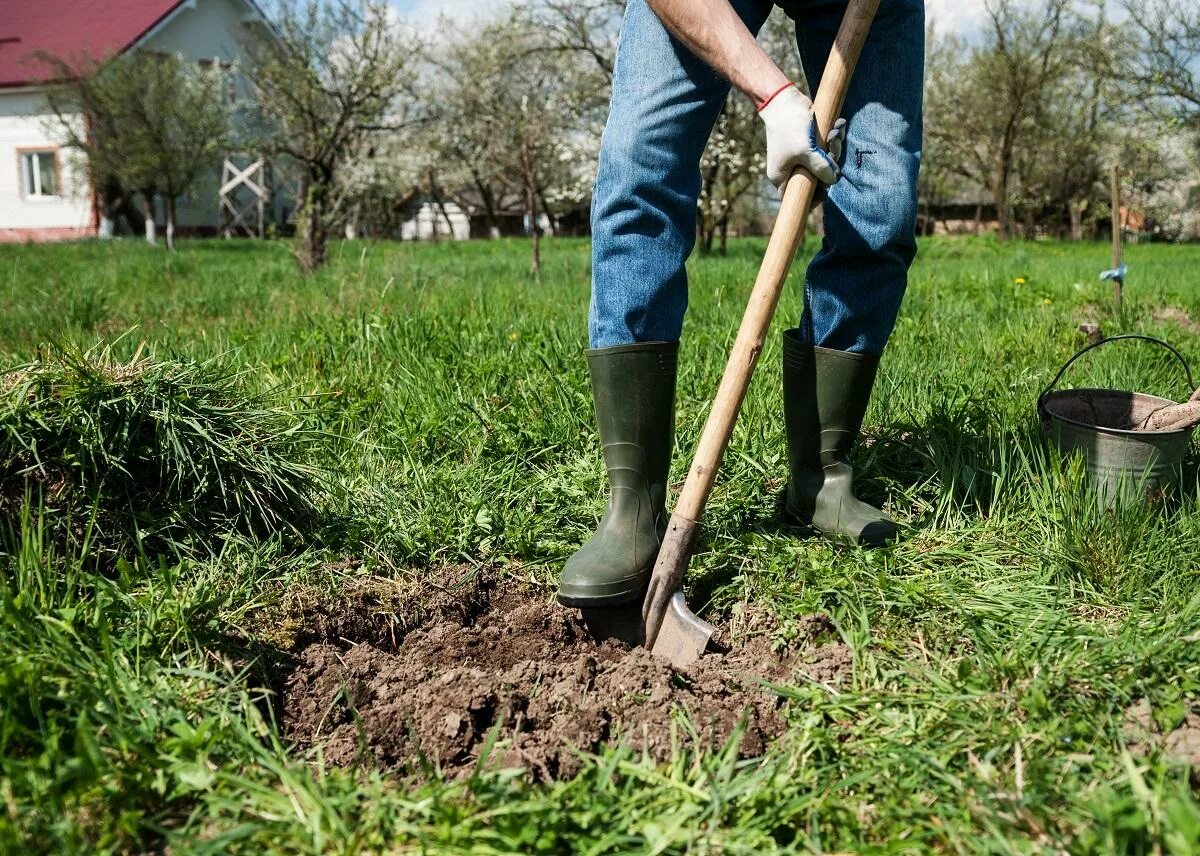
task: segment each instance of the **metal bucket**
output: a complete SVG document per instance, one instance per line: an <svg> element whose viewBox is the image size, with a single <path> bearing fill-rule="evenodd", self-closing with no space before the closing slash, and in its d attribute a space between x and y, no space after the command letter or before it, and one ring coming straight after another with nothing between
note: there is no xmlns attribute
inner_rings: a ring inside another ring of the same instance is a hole
<svg viewBox="0 0 1200 856"><path fill-rule="evenodd" d="M1119 502L1139 501L1168 492L1178 481L1182 462L1191 444L1192 428L1159 431L1138 429L1157 411L1176 402L1153 395L1106 389L1080 389L1056 390L1057 385L1070 366L1087 352L1114 341L1137 339L1151 342L1169 350L1180 362L1186 375L1189 396L1195 387L1190 366L1179 351L1167 343L1152 337L1137 335L1122 335L1104 339L1080 350L1062 368L1038 398L1037 409L1044 433L1065 458L1076 453L1082 455L1089 481L1096 489L1100 503L1107 508Z"/></svg>

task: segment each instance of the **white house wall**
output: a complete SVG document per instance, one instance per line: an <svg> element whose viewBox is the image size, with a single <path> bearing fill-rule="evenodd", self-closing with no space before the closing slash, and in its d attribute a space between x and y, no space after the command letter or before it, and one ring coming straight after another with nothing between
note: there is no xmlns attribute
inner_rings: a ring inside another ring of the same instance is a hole
<svg viewBox="0 0 1200 856"><path fill-rule="evenodd" d="M76 237L91 233L93 212L85 177L74 151L61 147L62 135L42 93L35 89L0 90L0 240L46 239ZM23 178L20 161L20 151L57 149L60 187L59 196L52 198L26 198L21 186Z"/></svg>
<svg viewBox="0 0 1200 856"><path fill-rule="evenodd" d="M247 20L248 8L244 3L227 0L197 0L182 6L158 29L150 33L139 46L145 49L172 53L195 59L218 59L225 62L235 62L241 55L240 32Z"/></svg>
<svg viewBox="0 0 1200 856"><path fill-rule="evenodd" d="M420 205L409 220L402 223L400 229L401 240L429 240L438 237L462 241L470 238L470 222L468 217L459 206L452 202L445 203L445 217L440 207L426 201Z"/></svg>
<svg viewBox="0 0 1200 856"><path fill-rule="evenodd" d="M42 240L95 234L90 190L75 151L59 148L60 177L63 191L58 199L26 199L22 191L18 149L54 148L61 142L54 128L55 119L38 88L0 89L0 240ZM196 61L209 60L235 64L241 55L240 34L251 13L251 8L239 0L191 0L179 8L135 48L177 54ZM217 190L221 165L218 157L209 175L203 176L190 196L177 204L179 226L212 229L218 224ZM161 203L157 220L163 224Z"/></svg>

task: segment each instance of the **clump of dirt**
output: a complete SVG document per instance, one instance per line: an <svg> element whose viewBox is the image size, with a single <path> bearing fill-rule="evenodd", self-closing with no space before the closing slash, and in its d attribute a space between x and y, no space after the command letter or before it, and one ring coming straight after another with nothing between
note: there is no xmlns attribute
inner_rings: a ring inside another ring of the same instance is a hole
<svg viewBox="0 0 1200 856"><path fill-rule="evenodd" d="M1152 311L1152 317L1155 321L1171 323L1190 333L1200 332L1200 323L1186 310L1177 306L1162 306Z"/></svg>
<svg viewBox="0 0 1200 856"><path fill-rule="evenodd" d="M1149 700L1144 698L1135 702L1126 709L1122 729L1122 734L1129 749L1134 755L1145 755L1156 749L1170 760L1195 767L1200 767L1200 711L1190 710L1178 725L1165 733L1156 720Z"/></svg>
<svg viewBox="0 0 1200 856"><path fill-rule="evenodd" d="M349 556L324 564L325 571L345 574L335 597L315 586L293 586L288 589L280 603L264 610L257 616L257 634L283 650L298 651L316 642L331 642L340 646L368 643L387 649L395 649L409 631L435 618L453 618L469 622L485 609L497 581L495 573L480 571L464 565L447 565L418 576L382 577L369 574L347 575L361 568L362 562Z"/></svg>
<svg viewBox="0 0 1200 856"><path fill-rule="evenodd" d="M348 646L331 640L313 643L299 653L300 664L287 682L283 699L285 732L301 747L323 746L325 761L346 766L364 763L417 772L423 761L451 774L469 774L490 742L497 741L487 763L505 767L523 767L538 781L571 777L580 767L579 751L594 752L607 743L623 743L657 761L668 760L678 747L716 748L725 744L742 725L739 752L744 757L756 757L785 730L781 696L763 682L788 682L800 673L835 686L847 679L851 664L850 650L840 642L817 642L831 630L828 620L817 616L802 624L808 635L785 653L776 652L763 634L722 655L709 654L683 673L643 649L592 638L576 612L545 601L544 593L513 589L501 594L494 581L480 578L458 591L469 609L432 609L429 619L389 646L378 639Z"/></svg>

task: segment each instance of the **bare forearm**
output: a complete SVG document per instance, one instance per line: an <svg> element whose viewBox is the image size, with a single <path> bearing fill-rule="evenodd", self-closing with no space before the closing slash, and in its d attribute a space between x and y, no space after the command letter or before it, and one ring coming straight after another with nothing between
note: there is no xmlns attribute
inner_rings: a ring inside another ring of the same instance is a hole
<svg viewBox="0 0 1200 856"><path fill-rule="evenodd" d="M647 0L648 4L669 31L695 54L756 102L764 101L789 82L787 77L761 48L727 0Z"/></svg>

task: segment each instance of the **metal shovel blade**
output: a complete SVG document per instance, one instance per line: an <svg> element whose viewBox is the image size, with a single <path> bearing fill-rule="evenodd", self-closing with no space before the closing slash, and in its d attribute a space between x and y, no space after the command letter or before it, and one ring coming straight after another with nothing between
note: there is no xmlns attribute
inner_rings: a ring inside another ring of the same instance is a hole
<svg viewBox="0 0 1200 856"><path fill-rule="evenodd" d="M617 638L632 646L645 646L655 655L666 658L677 668L686 668L703 655L716 628L698 617L688 607L680 586L700 529L696 522L676 514L672 517L658 555L643 602L611 607L586 608L581 610L584 622L590 634L596 639Z"/></svg>
<svg viewBox="0 0 1200 856"><path fill-rule="evenodd" d="M716 627L697 617L687 606L681 587L699 532L699 524L677 512L671 518L653 570L642 609L644 644L656 655L667 658L676 668L685 668L701 658Z"/></svg>
<svg viewBox="0 0 1200 856"><path fill-rule="evenodd" d="M649 648L655 655L668 659L675 668L686 668L700 658L706 651L715 627L696 616L687 606L683 592L677 590L667 602L656 638ZM645 646L645 628L639 603L625 606L585 608L581 610L582 619L590 635L596 640L617 639L631 646Z"/></svg>
<svg viewBox="0 0 1200 856"><path fill-rule="evenodd" d="M704 654L715 627L699 618L688 608L682 591L676 591L670 599L657 635L651 647L652 654L668 659L676 668L684 668L692 664Z"/></svg>

